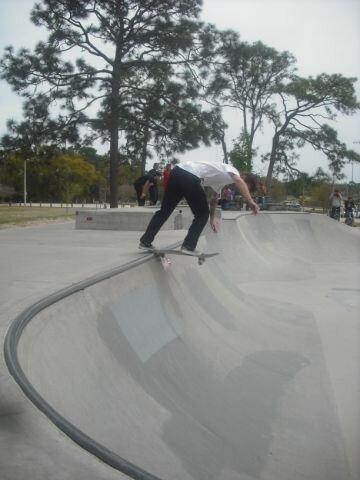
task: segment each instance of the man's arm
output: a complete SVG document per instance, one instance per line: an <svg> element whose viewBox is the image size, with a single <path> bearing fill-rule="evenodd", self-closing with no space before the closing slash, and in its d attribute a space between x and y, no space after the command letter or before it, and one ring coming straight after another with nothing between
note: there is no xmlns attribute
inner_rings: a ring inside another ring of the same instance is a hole
<svg viewBox="0 0 360 480"><path fill-rule="evenodd" d="M218 194L210 187L206 186L204 188L207 198L209 206L210 212L210 225L213 231L216 232L215 215L218 199Z"/></svg>
<svg viewBox="0 0 360 480"><path fill-rule="evenodd" d="M154 183L151 183L148 179L144 184L142 190L141 198L144 198L146 195L149 189L149 187Z"/></svg>
<svg viewBox="0 0 360 480"><path fill-rule="evenodd" d="M240 176L233 174L231 174L231 176L235 185L237 189L246 200L249 206L255 215L258 213L259 207L254 201L252 197L251 196L250 192L246 183Z"/></svg>
<svg viewBox="0 0 360 480"><path fill-rule="evenodd" d="M251 196L250 192L247 185L243 179L239 176L231 174L232 179L237 189L242 196L244 196L249 206L255 215L259 212L259 206L255 203ZM216 228L215 215L217 203L218 196L216 192L210 187L205 187L205 189L210 209L210 225L213 231L216 232Z"/></svg>
<svg viewBox="0 0 360 480"><path fill-rule="evenodd" d="M207 196L209 204L210 212L210 217L214 218L218 201L218 195L213 189L209 188L207 192Z"/></svg>

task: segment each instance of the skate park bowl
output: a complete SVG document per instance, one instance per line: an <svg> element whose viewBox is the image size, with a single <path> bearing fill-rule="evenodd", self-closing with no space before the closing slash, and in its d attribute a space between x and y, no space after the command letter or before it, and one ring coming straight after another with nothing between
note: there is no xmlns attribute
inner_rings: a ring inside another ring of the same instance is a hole
<svg viewBox="0 0 360 480"><path fill-rule="evenodd" d="M192 257L173 257L171 266L165 272L160 261L150 254L140 255L135 261L58 292L28 309L13 322L5 341L5 357L10 372L33 403L73 440L105 462L135 479L190 480L328 480L359 479L360 423L359 311L360 303L360 232L321 215L297 213L274 213L254 215L240 214L235 218L223 220L217 236L207 230L200 242L201 250L221 252L201 266Z"/></svg>

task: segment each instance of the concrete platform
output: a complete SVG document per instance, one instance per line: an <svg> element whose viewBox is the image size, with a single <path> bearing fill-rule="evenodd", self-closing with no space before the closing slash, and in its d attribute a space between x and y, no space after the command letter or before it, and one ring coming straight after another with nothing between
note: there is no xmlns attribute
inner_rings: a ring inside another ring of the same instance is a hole
<svg viewBox="0 0 360 480"><path fill-rule="evenodd" d="M76 219L75 224L77 229L102 230L140 231L144 231L155 212L158 210L158 207L128 207L130 208L106 209L80 209L76 211ZM191 212L188 206L181 206L174 211L162 228L164 230L176 230L189 227L193 217Z"/></svg>
<svg viewBox="0 0 360 480"><path fill-rule="evenodd" d="M11 324L6 344L7 364L24 392L47 416L30 403L2 364L0 412L0 477L9 480L27 478L126 478L120 472L95 459L93 453L134 478L188 480L304 480L355 480L359 479L360 347L359 309L360 305L360 232L320 215L300 214L261 214L257 217L230 211L216 235L207 229L200 243L205 250L222 252L200 268L193 258L175 257L167 272L151 254L138 258L136 232L83 231L67 225L0 231L1 288L2 308L0 320L2 339ZM162 231L156 243L163 246L181 241L184 231ZM90 452L89 454L61 433L59 428L71 436Z"/></svg>

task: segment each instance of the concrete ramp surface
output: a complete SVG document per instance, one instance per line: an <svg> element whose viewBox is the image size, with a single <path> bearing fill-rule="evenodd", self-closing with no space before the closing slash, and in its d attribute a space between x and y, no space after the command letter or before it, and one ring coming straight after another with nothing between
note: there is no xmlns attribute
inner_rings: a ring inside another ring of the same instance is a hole
<svg viewBox="0 0 360 480"><path fill-rule="evenodd" d="M90 285L83 285L44 308L38 308L19 335L14 328L11 334L16 336L17 356L8 344L8 363L25 391L62 429L86 448L133 478L173 480L328 480L359 479L360 423L359 313L360 301L360 232L323 216L304 214L267 214L257 216L243 215L235 219L224 219L217 235L207 232L200 245L205 251L221 251L219 255L199 267L195 258L173 257L171 266L166 272L152 255L145 255L130 268Z"/></svg>

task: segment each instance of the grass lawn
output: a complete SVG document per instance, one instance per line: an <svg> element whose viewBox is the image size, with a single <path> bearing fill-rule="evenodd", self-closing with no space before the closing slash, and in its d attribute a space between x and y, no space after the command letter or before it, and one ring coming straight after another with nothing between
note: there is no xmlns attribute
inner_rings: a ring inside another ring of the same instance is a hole
<svg viewBox="0 0 360 480"><path fill-rule="evenodd" d="M16 226L27 225L37 223L45 223L54 221L69 220L75 220L75 208L67 207L32 207L16 206L0 205L0 228L4 228L8 226Z"/></svg>

